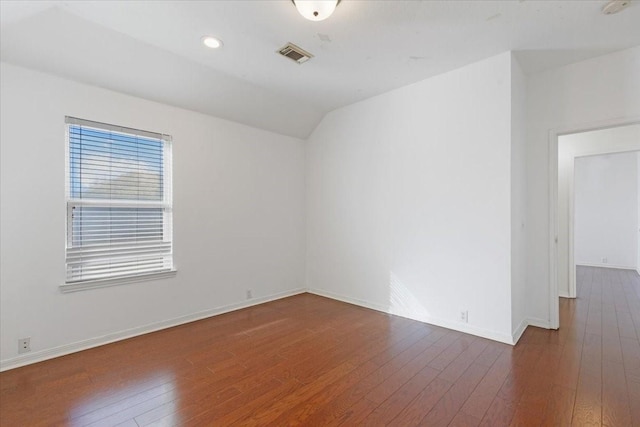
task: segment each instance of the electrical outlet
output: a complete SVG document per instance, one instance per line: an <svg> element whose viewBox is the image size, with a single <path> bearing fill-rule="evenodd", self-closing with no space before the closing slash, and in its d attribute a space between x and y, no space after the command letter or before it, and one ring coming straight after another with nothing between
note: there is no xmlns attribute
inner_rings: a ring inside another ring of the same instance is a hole
<svg viewBox="0 0 640 427"><path fill-rule="evenodd" d="M608 264L608 258L604 257L606 258L602 258L602 263L606 264L607 262Z"/></svg>
<svg viewBox="0 0 640 427"><path fill-rule="evenodd" d="M253 298L252 291L253 290L249 289L246 292L246 299L251 299Z"/></svg>
<svg viewBox="0 0 640 427"><path fill-rule="evenodd" d="M466 310L462 310L460 313L460 321L466 323L468 323L468 311Z"/></svg>
<svg viewBox="0 0 640 427"><path fill-rule="evenodd" d="M31 351L30 344L30 337L25 337L27 338L22 338L18 340L19 347L18 349L18 353L25 353Z"/></svg>

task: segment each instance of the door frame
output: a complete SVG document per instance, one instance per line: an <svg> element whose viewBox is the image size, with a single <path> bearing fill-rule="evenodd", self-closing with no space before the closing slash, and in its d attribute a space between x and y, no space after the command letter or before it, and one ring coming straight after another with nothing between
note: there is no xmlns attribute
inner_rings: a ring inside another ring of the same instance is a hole
<svg viewBox="0 0 640 427"><path fill-rule="evenodd" d="M559 329L559 295L557 278L558 254L557 244L558 238L558 137L564 135L587 132L636 124L640 124L640 116L617 118L600 121L550 129L548 135L548 168L549 174L548 178L549 190L549 236L548 240L549 250L549 329ZM569 256L573 255L573 236L572 227L570 227ZM570 270L575 268L575 261L570 258ZM570 195L570 205L574 196ZM573 215L573 207L569 214ZM570 223L574 222L570 218Z"/></svg>

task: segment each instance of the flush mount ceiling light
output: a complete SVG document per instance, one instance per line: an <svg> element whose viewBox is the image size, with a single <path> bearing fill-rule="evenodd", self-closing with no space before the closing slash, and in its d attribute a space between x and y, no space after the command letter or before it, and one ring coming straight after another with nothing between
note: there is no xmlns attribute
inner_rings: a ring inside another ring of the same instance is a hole
<svg viewBox="0 0 640 427"><path fill-rule="evenodd" d="M301 15L307 19L313 21L320 21L329 17L334 11L336 7L340 2L342 0L292 0L296 8Z"/></svg>
<svg viewBox="0 0 640 427"><path fill-rule="evenodd" d="M204 46L209 47L207 48L216 49L222 47L223 44L221 40L215 37L211 36L202 36L201 40Z"/></svg>

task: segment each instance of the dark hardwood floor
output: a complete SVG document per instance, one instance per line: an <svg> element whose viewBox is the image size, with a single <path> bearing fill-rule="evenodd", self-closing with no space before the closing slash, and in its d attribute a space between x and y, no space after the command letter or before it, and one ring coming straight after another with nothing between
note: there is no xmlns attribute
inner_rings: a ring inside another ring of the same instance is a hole
<svg viewBox="0 0 640 427"><path fill-rule="evenodd" d="M640 426L640 277L633 271L580 267L577 300L561 299L561 328L558 332L529 327L516 347L306 294L296 296L1 373L0 425L5 426L149 426L302 425L306 426L349 425L440 426L575 425Z"/></svg>

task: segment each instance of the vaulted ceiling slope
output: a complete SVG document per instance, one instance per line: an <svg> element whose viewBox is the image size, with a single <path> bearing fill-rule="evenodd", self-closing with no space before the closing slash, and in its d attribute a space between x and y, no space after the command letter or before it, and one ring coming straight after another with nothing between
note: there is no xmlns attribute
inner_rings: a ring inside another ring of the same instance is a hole
<svg viewBox="0 0 640 427"><path fill-rule="evenodd" d="M515 50L526 72L539 71L640 44L640 0L618 14L606 16L599 11L606 1L397 1L343 0L329 20L318 22L307 21L299 15L289 0L223 1L5 1L0 1L0 60L136 96L208 114L287 135L306 138L328 111L465 65L508 50ZM288 41L297 44L316 56L301 66L274 53ZM203 48L199 38L208 33L223 39L224 48L214 51Z"/></svg>

